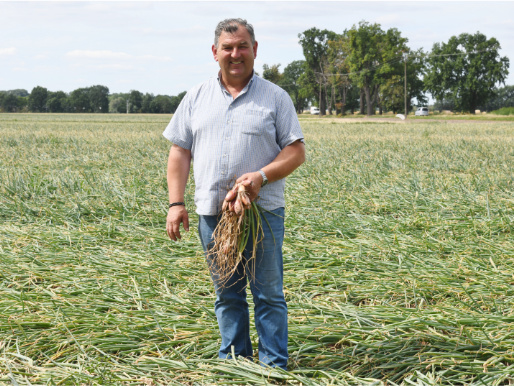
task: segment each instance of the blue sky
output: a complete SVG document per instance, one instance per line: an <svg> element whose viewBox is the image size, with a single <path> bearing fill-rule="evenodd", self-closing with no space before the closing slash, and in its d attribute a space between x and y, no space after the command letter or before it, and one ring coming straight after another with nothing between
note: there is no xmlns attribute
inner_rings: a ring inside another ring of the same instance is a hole
<svg viewBox="0 0 514 386"><path fill-rule="evenodd" d="M511 69L506 83L514 86L514 1L458 1L454 2L440 1L401 2L385 1L330 1L326 2L300 1L190 1L186 2L168 1L111 1L107 2L43 1L30 2L18 1L0 1L0 90L23 88L29 90L38 85L54 91L70 92L77 88L99 84L107 86L111 93L135 90L157 94L175 95L216 74L218 67L212 56L213 31L218 21L230 17L243 17L254 25L259 46L255 69L262 73L262 64L281 64L281 70L292 61L304 59L298 40L298 34L312 27L342 32L363 20L381 25L382 29L397 28L408 41L409 48L429 51L435 42L446 42L450 37L464 32L473 34L479 31L489 37L496 37L502 46L501 55L511 59Z"/></svg>

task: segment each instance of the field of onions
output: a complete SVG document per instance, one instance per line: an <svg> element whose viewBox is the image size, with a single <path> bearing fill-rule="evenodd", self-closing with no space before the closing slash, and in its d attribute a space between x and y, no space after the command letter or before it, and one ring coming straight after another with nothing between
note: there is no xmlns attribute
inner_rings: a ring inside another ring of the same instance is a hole
<svg viewBox="0 0 514 386"><path fill-rule="evenodd" d="M247 385L270 384L319 385L514 385L514 122L400 120L391 122L302 119L309 160L288 179L286 194L285 282L289 311L290 371L272 370L244 360L219 361L217 357L219 338L213 307L214 294L196 231L197 219L192 213L191 229L180 244L171 243L164 232L167 201L165 170L169 144L161 135L170 117L155 115L94 115L0 114L0 385ZM185 200L193 213L191 185Z"/></svg>

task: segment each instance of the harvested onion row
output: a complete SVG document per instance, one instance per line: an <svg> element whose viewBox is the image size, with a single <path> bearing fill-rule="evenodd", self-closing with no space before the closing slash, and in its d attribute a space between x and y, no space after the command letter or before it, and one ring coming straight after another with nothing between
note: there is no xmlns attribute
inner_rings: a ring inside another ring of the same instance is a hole
<svg viewBox="0 0 514 386"><path fill-rule="evenodd" d="M208 252L210 269L217 283L221 287L226 286L229 280L236 271L241 262L243 262L243 254L247 244L251 236L253 244L252 252L244 264L244 269L256 256L257 246L263 237L263 231L259 208L256 203L250 201L249 196L243 184L236 184L227 194L223 203L221 217L219 222L213 233L213 240L212 247Z"/></svg>

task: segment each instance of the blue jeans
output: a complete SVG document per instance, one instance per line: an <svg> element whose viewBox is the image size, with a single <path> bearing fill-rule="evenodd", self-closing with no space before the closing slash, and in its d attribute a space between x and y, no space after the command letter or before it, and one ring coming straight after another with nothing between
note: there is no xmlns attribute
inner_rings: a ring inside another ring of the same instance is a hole
<svg viewBox="0 0 514 386"><path fill-rule="evenodd" d="M233 345L235 355L251 358L253 353L250 337L250 325L248 304L246 298L246 286L249 281L254 304L255 324L259 338L258 350L260 361L265 364L286 369L288 357L287 345L288 341L287 308L283 291L283 270L282 247L284 235L284 208L278 208L270 213L265 212L260 215L265 217L267 222L263 219L262 224L265 236L258 246L256 259L248 264L243 263L234 274L228 283L220 287L213 278L216 295L215 309L222 340L219 352L219 358L231 357ZM212 241L212 234L218 222L218 216L199 216L199 233L204 251L208 250ZM243 255L248 258L252 248L251 238Z"/></svg>

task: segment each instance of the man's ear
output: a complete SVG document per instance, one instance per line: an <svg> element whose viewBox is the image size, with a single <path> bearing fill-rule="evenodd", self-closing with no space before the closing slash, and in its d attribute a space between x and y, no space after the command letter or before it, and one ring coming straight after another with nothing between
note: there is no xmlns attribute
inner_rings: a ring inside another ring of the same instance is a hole
<svg viewBox="0 0 514 386"><path fill-rule="evenodd" d="M213 43L212 48L212 50L213 56L216 62L218 62L217 53L217 49L215 45Z"/></svg>
<svg viewBox="0 0 514 386"><path fill-rule="evenodd" d="M255 59L257 56L257 52L258 44L257 40L253 46L254 56Z"/></svg>

